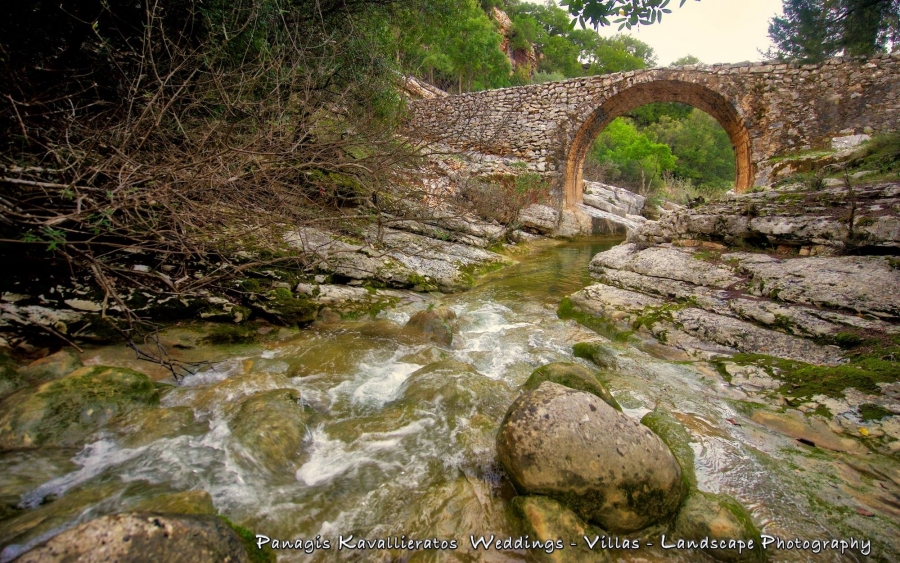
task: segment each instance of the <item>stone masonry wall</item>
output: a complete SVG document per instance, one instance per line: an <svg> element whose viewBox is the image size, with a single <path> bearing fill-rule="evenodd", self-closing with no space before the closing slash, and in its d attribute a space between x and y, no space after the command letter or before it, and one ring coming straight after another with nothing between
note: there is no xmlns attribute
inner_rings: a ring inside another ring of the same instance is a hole
<svg viewBox="0 0 900 563"><path fill-rule="evenodd" d="M642 70L458 95L411 102L410 134L459 149L522 160L528 168L551 176L562 188L567 206L580 202L582 161L596 135L614 118L646 103L679 101L703 110L719 120L731 139L737 155L737 187L739 191L769 182L768 159L787 153L830 146L831 137L857 133L900 129L900 52L866 59L836 58L817 65L802 65L795 63L749 63Z"/></svg>

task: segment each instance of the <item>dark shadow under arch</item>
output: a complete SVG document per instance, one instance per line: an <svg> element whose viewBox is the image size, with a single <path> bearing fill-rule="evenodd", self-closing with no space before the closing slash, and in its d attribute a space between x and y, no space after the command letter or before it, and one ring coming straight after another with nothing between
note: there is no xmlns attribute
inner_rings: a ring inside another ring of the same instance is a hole
<svg viewBox="0 0 900 563"><path fill-rule="evenodd" d="M735 188L738 193L746 191L753 185L755 170L751 158L750 136L742 118L731 103L720 94L700 84L671 80L657 80L631 86L603 101L579 127L567 152L563 178L563 191L566 206L570 207L582 202L583 168L584 159L594 140L612 120L640 106L658 102L679 102L693 106L709 114L721 125L730 138L735 154L736 169L735 178Z"/></svg>

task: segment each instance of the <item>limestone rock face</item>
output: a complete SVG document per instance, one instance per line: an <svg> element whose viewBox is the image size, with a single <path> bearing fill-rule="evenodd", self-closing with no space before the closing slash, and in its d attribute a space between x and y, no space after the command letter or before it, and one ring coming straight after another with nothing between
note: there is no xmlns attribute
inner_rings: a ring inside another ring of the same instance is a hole
<svg viewBox="0 0 900 563"><path fill-rule="evenodd" d="M669 517L679 507L684 491L679 464L664 443L648 429L614 409L594 395L566 388L551 382L544 382L535 390L523 394L512 404L501 425L497 439L499 458L515 486L522 493L544 495L561 502L583 518L615 533L639 530Z"/></svg>
<svg viewBox="0 0 900 563"><path fill-rule="evenodd" d="M662 243L688 239L718 240L728 244L749 240L764 241L773 246L787 245L808 255L831 255L855 248L897 248L900 244L900 220L896 211L900 202L900 184L890 183L854 187L852 192L842 185L814 191L804 191L796 186L739 195L693 209L680 209L664 214L659 221L649 221L630 234L630 241L645 243Z"/></svg>
<svg viewBox="0 0 900 563"><path fill-rule="evenodd" d="M149 561L164 561L176 563L249 563L250 559L239 536L220 519L212 516L163 516L147 514L118 514L98 518L57 535L45 544L31 550L16 560L21 563L61 563L71 561L116 561L123 563Z"/></svg>
<svg viewBox="0 0 900 563"><path fill-rule="evenodd" d="M519 212L519 222L523 228L545 234L551 233L555 230L559 221L559 212L551 206L538 204L534 204L526 207Z"/></svg>
<svg viewBox="0 0 900 563"><path fill-rule="evenodd" d="M790 259L748 260L744 253L723 254L723 259L737 259L740 263L740 267L751 275L750 293L803 304L849 310L884 317L900 317L900 293L886 289L900 287L900 269L892 266L889 258L881 256L814 257Z"/></svg>
<svg viewBox="0 0 900 563"><path fill-rule="evenodd" d="M645 197L622 188L598 182L584 181L585 191L582 201L587 205L625 217L629 215L640 215L643 210L646 201Z"/></svg>

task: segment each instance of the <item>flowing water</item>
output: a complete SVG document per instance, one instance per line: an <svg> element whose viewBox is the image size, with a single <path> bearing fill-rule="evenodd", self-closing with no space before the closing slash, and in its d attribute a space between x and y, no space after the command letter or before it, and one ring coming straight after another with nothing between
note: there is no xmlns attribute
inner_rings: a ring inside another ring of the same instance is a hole
<svg viewBox="0 0 900 563"><path fill-rule="evenodd" d="M38 507L49 499L83 499L59 511L50 532L168 491L208 490L218 511L256 532L277 540L319 539L319 549L278 551L280 561L386 560L530 561L528 551L507 549L471 552L470 536L518 536L506 506L514 493L496 462L494 438L499 422L532 370L553 361L573 361L572 344L599 336L574 322L558 320L555 312L561 298L590 283L586 267L592 256L620 241L595 240L539 247L511 267L491 275L468 293L412 300L369 320L316 326L258 345L206 350L215 367L191 376L168 394L136 435L114 427L80 450L43 450L0 457L2 486L21 494L21 505ZM706 365L655 358L626 343L610 343L617 354L618 369L608 375L609 387L629 416L638 417L660 405L672 411L691 433L699 482L702 490L731 494L747 506L765 534L786 538L824 539L853 537L872 540L872 552L894 561L900 551L897 522L856 512L854 499L871 491L880 462L895 471L889 460L868 461L869 472L839 454L810 449L756 426L723 381ZM278 470L255 462L231 434L229 423L242 399L258 390L295 388L312 416L301 454L288 455ZM450 349L416 342L399 330L412 314L432 304L448 307L457 313L456 334ZM339 549L339 537L359 539L397 538L457 540L458 550L402 551ZM656 540L654 546L614 554L626 561L706 561L704 554L661 548ZM807 550L768 551L773 561L869 561L858 553L813 553ZM4 561L41 538L6 547Z"/></svg>

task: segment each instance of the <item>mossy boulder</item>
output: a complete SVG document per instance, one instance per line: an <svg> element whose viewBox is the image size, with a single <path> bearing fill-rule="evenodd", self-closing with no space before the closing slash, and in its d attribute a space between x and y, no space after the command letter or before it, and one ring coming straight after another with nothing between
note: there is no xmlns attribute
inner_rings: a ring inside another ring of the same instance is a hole
<svg viewBox="0 0 900 563"><path fill-rule="evenodd" d="M46 383L35 389L23 390L0 401L0 449L24 448L42 446L59 446L80 444L91 434L113 419L136 409L158 404L160 397L159 390L146 375L126 368L92 366L79 369L60 379Z"/></svg>
<svg viewBox="0 0 900 563"><path fill-rule="evenodd" d="M614 369L618 366L615 354L605 344L598 342L580 342L573 345L573 352L576 357L587 359L603 369Z"/></svg>
<svg viewBox="0 0 900 563"><path fill-rule="evenodd" d="M729 562L761 562L766 560L766 554L761 545L760 532L753 523L751 515L739 502L728 496L694 491L686 499L675 521L673 531L674 537L681 539L701 541L705 538L718 541L739 540L746 544L752 540L754 549L720 548L707 548L702 550L718 560Z"/></svg>
<svg viewBox="0 0 900 563"><path fill-rule="evenodd" d="M11 551L32 542L41 537L72 523L79 515L120 493L123 487L121 483L110 482L83 486L66 492L63 496L56 498L48 495L37 508L25 510L4 521L0 527L0 546L6 546L6 550Z"/></svg>
<svg viewBox="0 0 900 563"><path fill-rule="evenodd" d="M562 504L548 497L527 495L514 497L510 503L510 510L514 523L521 535L542 541L562 539L565 547L561 550L553 550L550 554L545 550L535 549L530 552L538 561L555 563L604 562L613 560L604 550L590 550L583 540L583 537L605 536L606 532L587 523L576 514ZM577 544L574 548L571 543Z"/></svg>
<svg viewBox="0 0 900 563"><path fill-rule="evenodd" d="M274 389L253 394L246 398L241 404L230 423L230 427L234 437L256 464L271 472L283 472L294 469L293 462L303 443L310 414L299 402L300 394L294 389Z"/></svg>
<svg viewBox="0 0 900 563"><path fill-rule="evenodd" d="M445 346L451 346L453 337L453 328L450 322L456 318L456 313L447 308L440 307L415 313L409 320L405 326L403 332L408 335L420 340L436 343Z"/></svg>
<svg viewBox="0 0 900 563"><path fill-rule="evenodd" d="M289 289L278 288L268 292L264 297L255 302L254 306L260 310L264 315L273 321L286 326L309 324L317 318L319 304L305 296L295 296Z"/></svg>
<svg viewBox="0 0 900 563"><path fill-rule="evenodd" d="M240 536L222 519L209 515L159 515L140 513L126 513L100 517L63 532L42 545L23 554L17 561L24 563L40 563L88 560L118 561L122 563L144 561L197 562L250 563L251 559Z"/></svg>
<svg viewBox="0 0 900 563"><path fill-rule="evenodd" d="M523 390L532 390L538 388L543 382L548 381L573 389L590 393L596 396L618 411L622 410L619 404L598 378L598 374L580 365L566 362L557 362L555 363L547 364L535 370L523 386Z"/></svg>
<svg viewBox="0 0 900 563"><path fill-rule="evenodd" d="M513 402L501 424L497 437L498 457L515 487L522 494L544 495L561 502L581 517L611 532L632 532L666 520L672 516L681 503L685 492L679 464L664 443L646 427L617 411L595 395L567 388L551 382L544 382L537 389L524 393Z"/></svg>

